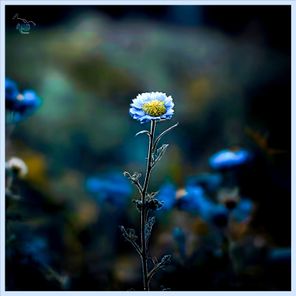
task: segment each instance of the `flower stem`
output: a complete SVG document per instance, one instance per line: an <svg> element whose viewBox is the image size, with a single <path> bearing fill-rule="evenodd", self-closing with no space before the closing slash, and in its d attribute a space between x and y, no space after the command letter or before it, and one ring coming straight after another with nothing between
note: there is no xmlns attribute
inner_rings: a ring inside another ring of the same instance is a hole
<svg viewBox="0 0 296 296"><path fill-rule="evenodd" d="M148 209L146 203L146 198L149 181L152 168L152 155L153 151L154 139L156 125L156 121L152 120L151 122L149 138L148 155L147 157L146 172L145 178L143 186L142 194L141 223L141 253L142 269L143 281L144 291L149 291L148 272L147 255L147 251L145 233L145 226L147 219Z"/></svg>

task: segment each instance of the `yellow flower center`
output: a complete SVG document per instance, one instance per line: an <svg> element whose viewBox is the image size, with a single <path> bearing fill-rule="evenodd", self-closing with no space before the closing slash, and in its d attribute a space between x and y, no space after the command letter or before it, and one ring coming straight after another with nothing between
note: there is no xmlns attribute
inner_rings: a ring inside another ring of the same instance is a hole
<svg viewBox="0 0 296 296"><path fill-rule="evenodd" d="M149 102L144 104L142 108L145 113L153 117L157 117L162 115L165 114L166 110L166 108L163 101L153 100Z"/></svg>

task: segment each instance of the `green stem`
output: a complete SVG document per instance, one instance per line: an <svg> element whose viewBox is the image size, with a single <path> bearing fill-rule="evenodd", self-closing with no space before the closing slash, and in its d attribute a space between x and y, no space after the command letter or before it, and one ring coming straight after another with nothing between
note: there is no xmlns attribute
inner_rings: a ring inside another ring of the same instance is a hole
<svg viewBox="0 0 296 296"><path fill-rule="evenodd" d="M141 253L142 269L143 281L144 291L149 291L148 270L147 257L147 253L145 233L145 226L147 219L147 212L146 198L148 186L152 168L152 158L154 139L156 125L156 121L152 120L151 122L149 138L148 155L147 157L146 172L145 178L143 186L142 194L141 223Z"/></svg>

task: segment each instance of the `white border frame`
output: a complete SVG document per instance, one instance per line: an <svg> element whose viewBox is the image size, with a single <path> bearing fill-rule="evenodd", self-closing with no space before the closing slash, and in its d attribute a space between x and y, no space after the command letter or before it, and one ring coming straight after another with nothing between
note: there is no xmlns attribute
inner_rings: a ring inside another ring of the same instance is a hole
<svg viewBox="0 0 296 296"><path fill-rule="evenodd" d="M292 176L291 180L296 180L295 167L296 161L295 156L296 140L293 134L296 124L295 81L295 76L296 72L295 65L295 37L293 37L296 27L296 1L276 0L259 1L255 0L242 1L238 0L234 1L230 1L218 0L214 1L210 0L186 0L182 1L178 0L165 0L161 1L157 0L127 0L111 0L107 1L91 0L71 0L67 1L63 0L43 0L0 0L0 85L4 86L5 82L5 6L8 5L291 5L291 17L292 21L291 26L291 41L292 80L291 85L292 89L291 104L291 134L292 156L291 160ZM20 292L5 291L5 173L4 169L5 165L5 87L0 87L0 181L0 295L7 295L11 296L24 295L42 295L46 296L71 295L115 295L131 293L133 295L145 295L150 293L154 295L160 295L167 293L170 295L204 295L208 296L229 295L240 295L247 296L252 295L273 296L296 295L295 288L296 276L292 277L295 273L296 258L292 251L291 287L291 291L268 291L264 292L258 291L242 292L238 291L208 292L201 291L187 292L138 292L134 291L130 292L111 292L105 291L85 292L81 291L53 292ZM291 249L295 251L295 236L293 233L293 227L296 221L295 215L296 213L295 209L296 204L294 200L295 196L295 186L292 181L291 207L292 227L291 240Z"/></svg>

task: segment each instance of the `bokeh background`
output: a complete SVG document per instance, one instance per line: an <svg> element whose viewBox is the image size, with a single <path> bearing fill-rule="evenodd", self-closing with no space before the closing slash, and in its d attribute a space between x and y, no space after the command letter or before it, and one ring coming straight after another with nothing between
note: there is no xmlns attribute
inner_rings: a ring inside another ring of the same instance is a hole
<svg viewBox="0 0 296 296"><path fill-rule="evenodd" d="M252 155L252 161L234 172L239 196L248 198L252 204L252 209L243 220L233 221L230 255L226 256L220 239L225 231L194 213L174 207L166 211L156 212L157 220L151 242L151 256L156 257L169 253L173 255L172 263L151 282L151 289L193 290L290 290L291 197L291 11L290 6L6 6L6 76L16 81L21 89L34 89L42 99L42 104L34 114L17 123L8 123L6 127L6 158L17 156L23 159L28 166L29 172L25 179L15 181L14 189L21 199L6 201L6 290L141 290L140 262L134 250L120 235L118 224L138 229L139 215L131 201L137 197L137 191L120 178L123 171L144 171L147 143L145 136L133 136L140 130L147 127L131 119L128 112L130 102L139 92L160 91L172 96L175 103L175 114L171 121L158 124L161 131L177 121L180 125L166 136L165 142L170 144L167 152L155 170L151 180L151 190L157 190L166 184L171 184L176 190L185 188L192 178L217 176L223 179L224 174L210 167L208 158L221 149L247 149ZM16 28L15 13L20 17L36 22L28 34L21 34ZM209 193L209 198L215 200L222 189L221 185Z"/></svg>

